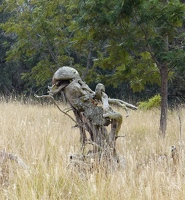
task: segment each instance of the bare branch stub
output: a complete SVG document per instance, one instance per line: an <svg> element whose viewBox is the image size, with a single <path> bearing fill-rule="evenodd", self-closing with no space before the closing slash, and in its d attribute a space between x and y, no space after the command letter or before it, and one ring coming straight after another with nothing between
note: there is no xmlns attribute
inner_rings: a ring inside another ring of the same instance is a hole
<svg viewBox="0 0 185 200"><path fill-rule="evenodd" d="M29 171L29 167L25 164L21 158L14 154L3 151L0 151L0 164L6 162L8 159L11 160L15 161L18 165L24 169Z"/></svg>
<svg viewBox="0 0 185 200"><path fill-rule="evenodd" d="M118 133L121 127L122 121L122 115L111 108L109 104L113 104L125 109L128 116L128 108L135 109L138 108L134 106L118 99L110 99L105 92L105 88L103 84L98 83L94 92L89 87L85 82L81 80L80 76L77 70L71 67L65 66L58 69L55 73L52 80L52 85L49 89L48 93L52 96L56 94L61 93L65 96L65 99L70 106L75 116L78 127L80 130L80 141L82 145L84 154L84 149L89 140L92 145L92 150L88 151L92 153L98 155L102 158L102 154L117 162L120 162L116 152L116 140L118 137ZM107 126L111 127L108 133Z"/></svg>
<svg viewBox="0 0 185 200"><path fill-rule="evenodd" d="M29 172L30 170L29 168L21 158L14 154L3 151L0 151L0 187L3 186L8 186L9 184L9 167L10 167L8 162L6 161L10 160L14 161L21 167L25 170Z"/></svg>

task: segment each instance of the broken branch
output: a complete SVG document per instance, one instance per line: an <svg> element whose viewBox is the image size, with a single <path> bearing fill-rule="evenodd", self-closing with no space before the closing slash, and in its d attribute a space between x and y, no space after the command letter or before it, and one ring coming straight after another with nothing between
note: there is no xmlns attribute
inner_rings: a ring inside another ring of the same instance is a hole
<svg viewBox="0 0 185 200"><path fill-rule="evenodd" d="M22 159L15 155L10 153L8 153L4 151L0 151L0 155L1 159L0 158L0 163L2 163L6 160L9 159L14 161L24 169L27 170L29 170L29 167L24 163Z"/></svg>

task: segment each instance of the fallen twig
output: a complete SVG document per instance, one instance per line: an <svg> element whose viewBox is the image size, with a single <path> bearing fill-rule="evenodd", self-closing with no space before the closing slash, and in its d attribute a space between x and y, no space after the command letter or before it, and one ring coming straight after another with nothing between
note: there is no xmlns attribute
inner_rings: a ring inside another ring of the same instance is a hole
<svg viewBox="0 0 185 200"><path fill-rule="evenodd" d="M119 135L121 136L116 136L115 139L119 138L120 137L126 137L126 135Z"/></svg>
<svg viewBox="0 0 185 200"><path fill-rule="evenodd" d="M8 159L13 160L14 161L24 169L27 170L29 170L29 167L24 163L22 159L15 155L10 153L8 153L4 151L0 151L0 163L2 163L6 161Z"/></svg>

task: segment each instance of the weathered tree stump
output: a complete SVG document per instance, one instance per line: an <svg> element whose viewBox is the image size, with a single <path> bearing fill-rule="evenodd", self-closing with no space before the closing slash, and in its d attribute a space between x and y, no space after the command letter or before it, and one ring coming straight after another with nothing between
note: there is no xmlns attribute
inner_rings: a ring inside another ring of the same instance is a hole
<svg viewBox="0 0 185 200"><path fill-rule="evenodd" d="M104 162L114 166L120 163L119 157L116 151L116 140L118 137L118 133L121 127L122 119L122 115L111 108L109 104L116 105L125 109L128 117L128 108L134 109L138 108L121 100L117 99L110 99L105 92L105 88L103 84L99 83L96 87L95 91L92 91L86 83L82 81L76 69L69 67L65 66L58 69L55 73L52 80L52 85L49 89L49 95L44 95L39 97L52 97L56 94L61 93L62 97L64 97L66 102L68 103L73 111L75 118L76 125L80 131L80 140L82 148L82 155L71 156L71 160L76 160L83 161L88 160L91 156L91 160L95 160L99 162ZM92 144L92 150L85 150L87 144ZM108 132L107 128L110 124L110 131Z"/></svg>

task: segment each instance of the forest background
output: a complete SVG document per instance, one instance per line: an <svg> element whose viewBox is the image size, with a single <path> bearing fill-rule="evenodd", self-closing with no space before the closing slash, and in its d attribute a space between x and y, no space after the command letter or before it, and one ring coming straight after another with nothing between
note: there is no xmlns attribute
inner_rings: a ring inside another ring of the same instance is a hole
<svg viewBox="0 0 185 200"><path fill-rule="evenodd" d="M185 90L185 1L173 0L117 0L113 1L103 0L58 0L54 1L42 0L0 0L1 5L0 11L0 93L6 97L13 96L32 97L35 91L41 89L42 93L46 93L48 85L51 85L51 78L54 72L60 67L65 65L74 67L80 72L82 79L86 81L93 90L96 84L100 82L106 86L106 93L111 97L120 98L132 103L136 103L140 101L146 100L156 95L160 94L161 100L161 113L160 128L163 135L165 134L166 126L166 120L168 104L172 102L181 103L184 98Z"/></svg>

